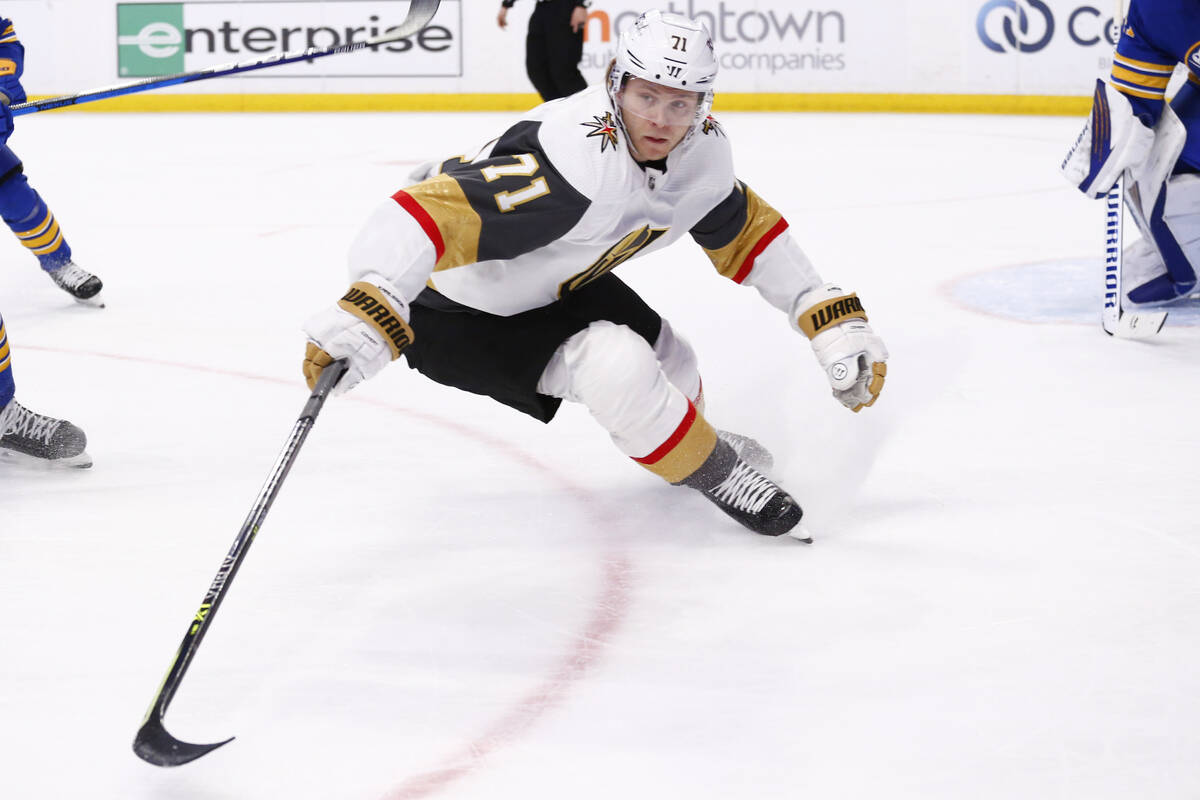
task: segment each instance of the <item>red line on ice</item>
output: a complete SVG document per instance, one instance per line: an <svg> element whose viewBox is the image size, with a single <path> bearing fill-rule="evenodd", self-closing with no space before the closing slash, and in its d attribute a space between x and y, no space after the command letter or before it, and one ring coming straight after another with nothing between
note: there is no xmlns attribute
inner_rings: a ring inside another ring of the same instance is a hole
<svg viewBox="0 0 1200 800"><path fill-rule="evenodd" d="M587 622L553 673L534 689L522 697L505 713L455 754L445 759L439 767L413 776L386 794L384 800L407 800L429 796L477 769L491 753L525 732L545 713L561 704L572 686L599 660L602 652L627 612L630 602L631 563L625 553L609 552L604 555L602 585ZM590 509L589 517L598 530L609 528L611 511L606 509L595 494L576 484L511 442L447 419L405 408L404 413L479 441L549 478ZM368 399L368 404L394 408Z"/></svg>
<svg viewBox="0 0 1200 800"><path fill-rule="evenodd" d="M479 768L487 756L530 729L546 712L562 704L570 688L595 665L626 614L630 604L631 562L626 554L613 550L602 555L603 571L600 590L585 626L577 635L553 672L535 688L517 700L511 708L457 752L432 769L412 776L386 794L384 800L407 800L429 796ZM601 531L609 527L614 512L606 508L595 494L575 483L512 442L443 417L371 399L348 396L351 400L404 414L478 441L550 479L588 508L590 521ZM250 373L154 358L23 344L22 349L86 356L163 366L301 388L301 380L287 380Z"/></svg>

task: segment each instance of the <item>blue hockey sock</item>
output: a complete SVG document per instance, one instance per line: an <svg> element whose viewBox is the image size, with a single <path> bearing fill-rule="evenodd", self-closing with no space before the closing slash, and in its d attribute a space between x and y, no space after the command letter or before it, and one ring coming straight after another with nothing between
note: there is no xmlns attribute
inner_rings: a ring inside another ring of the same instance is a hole
<svg viewBox="0 0 1200 800"><path fill-rule="evenodd" d="M15 383L12 372L10 350L7 335L2 316L0 316L0 410L6 407L13 398L15 391Z"/></svg>
<svg viewBox="0 0 1200 800"><path fill-rule="evenodd" d="M71 249L63 236L56 218L21 172L11 173L0 185L0 215L24 246L38 258L43 268L48 271L60 267L71 259Z"/></svg>

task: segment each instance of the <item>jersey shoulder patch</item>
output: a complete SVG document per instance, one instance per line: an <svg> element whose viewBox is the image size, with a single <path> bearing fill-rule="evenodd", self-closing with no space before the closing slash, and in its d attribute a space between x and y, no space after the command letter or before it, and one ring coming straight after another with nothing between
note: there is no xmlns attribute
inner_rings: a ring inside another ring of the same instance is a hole
<svg viewBox="0 0 1200 800"><path fill-rule="evenodd" d="M700 133L707 136L725 137L726 135L723 128L714 116L710 114L701 122Z"/></svg>
<svg viewBox="0 0 1200 800"><path fill-rule="evenodd" d="M616 152L620 144L620 133L615 119L611 111L606 111L601 115L592 115L592 119L581 123L584 128L588 128L590 132L586 133L586 138L596 138L602 154L610 147Z"/></svg>

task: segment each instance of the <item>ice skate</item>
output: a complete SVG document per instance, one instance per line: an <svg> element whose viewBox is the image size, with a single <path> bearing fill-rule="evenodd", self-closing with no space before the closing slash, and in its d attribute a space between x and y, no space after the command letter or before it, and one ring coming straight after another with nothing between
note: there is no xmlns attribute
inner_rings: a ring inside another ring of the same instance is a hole
<svg viewBox="0 0 1200 800"><path fill-rule="evenodd" d="M682 485L696 489L728 515L750 530L763 535L778 536L786 533L800 541L811 542L811 536L800 522L804 513L795 500L776 484L738 456L731 445L719 436L716 447L710 456L698 470L682 481Z"/></svg>
<svg viewBox="0 0 1200 800"><path fill-rule="evenodd" d="M25 408L14 399L0 413L0 458L5 460L47 466L83 468L92 466L92 459L85 451L87 440L84 432L70 422L35 413Z"/></svg>
<svg viewBox="0 0 1200 800"><path fill-rule="evenodd" d="M718 437L730 445L738 457L745 461L757 470L768 471L772 469L774 465L773 455L768 449L756 440L750 437L728 431L717 430Z"/></svg>
<svg viewBox="0 0 1200 800"><path fill-rule="evenodd" d="M47 272L54 283L82 304L103 308L104 304L99 294L103 286L100 278L81 268L72 261L68 261L61 266Z"/></svg>

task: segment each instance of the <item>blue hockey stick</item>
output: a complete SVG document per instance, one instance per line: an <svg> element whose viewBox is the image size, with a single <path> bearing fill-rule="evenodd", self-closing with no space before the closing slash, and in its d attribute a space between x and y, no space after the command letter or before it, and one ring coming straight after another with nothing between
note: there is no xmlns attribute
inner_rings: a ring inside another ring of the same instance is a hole
<svg viewBox="0 0 1200 800"><path fill-rule="evenodd" d="M101 88L79 94L56 97L10 106L14 117L57 108L74 105L196 81L221 77L333 55L351 52L398 41L419 32L431 21L438 8L440 0L412 0L406 18L388 34L368 40L323 48L311 47L301 52L279 53L260 60L219 65L201 70L148 79L132 83Z"/></svg>

